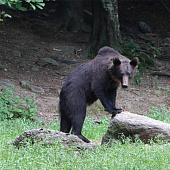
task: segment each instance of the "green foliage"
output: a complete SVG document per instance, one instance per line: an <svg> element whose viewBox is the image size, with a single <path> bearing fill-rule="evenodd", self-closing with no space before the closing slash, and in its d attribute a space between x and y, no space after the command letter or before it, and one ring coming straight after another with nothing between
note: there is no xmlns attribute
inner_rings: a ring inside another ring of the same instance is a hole
<svg viewBox="0 0 170 170"><path fill-rule="evenodd" d="M161 48L159 47L155 47L150 44L152 43L148 43L146 44L150 47L148 48L154 51L154 52L153 56L156 57L158 53L159 54L160 54Z"/></svg>
<svg viewBox="0 0 170 170"><path fill-rule="evenodd" d="M24 6L23 5L24 3L29 4L29 5L32 9L36 10L36 8L43 9L43 8L45 5L44 0L23 0L25 1L21 0L0 0L0 5L6 5L10 7L12 9L17 9L23 11L27 11L27 8ZM2 16L5 17L10 17L11 19L11 15L8 14L4 11L0 11L0 21L3 21Z"/></svg>
<svg viewBox="0 0 170 170"><path fill-rule="evenodd" d="M0 70L4 68L4 66L2 65L0 65Z"/></svg>
<svg viewBox="0 0 170 170"><path fill-rule="evenodd" d="M124 54L126 56L130 59L135 58L133 57L138 57L140 62L139 65L139 71L143 66L143 58L142 61L139 55L139 51L138 53L139 48L138 44L134 42L127 42L123 45L125 45L125 49Z"/></svg>
<svg viewBox="0 0 170 170"><path fill-rule="evenodd" d="M153 86L157 87L157 86L159 82L158 76L156 76L158 75L154 76L153 81Z"/></svg>
<svg viewBox="0 0 170 170"><path fill-rule="evenodd" d="M138 44L137 44L133 42L129 42L125 43L125 47L127 51L128 50L134 57L135 55L135 54L139 49Z"/></svg>
<svg viewBox="0 0 170 170"><path fill-rule="evenodd" d="M170 123L170 114L169 110L163 107L151 107L150 111L151 112L147 114L147 116L157 120L163 121L167 123Z"/></svg>
<svg viewBox="0 0 170 170"><path fill-rule="evenodd" d="M126 55L131 59L136 56L137 57L138 57L140 62L139 65L139 70L143 71L142 72L146 69L147 65L149 66L154 64L153 59L155 58L153 58L149 55L144 52L140 52L139 49L139 47L137 43L133 42L127 42L123 45L125 45L125 55ZM157 49L150 45L149 47L151 47L148 49L152 49L154 48L157 52Z"/></svg>
<svg viewBox="0 0 170 170"><path fill-rule="evenodd" d="M133 79L134 86L135 85L140 85L142 83L141 74L142 73L137 72L137 73Z"/></svg>
<svg viewBox="0 0 170 170"><path fill-rule="evenodd" d="M22 4L24 2L29 3L32 8L35 9L36 9L36 7L40 8L41 9L45 6L45 2L44 4L43 0L23 0L25 1L19 0L1 0L0 3L0 5L7 5L11 8L13 9L17 9L23 11L27 11L27 8L23 7Z"/></svg>
<svg viewBox="0 0 170 170"><path fill-rule="evenodd" d="M148 66L153 65L154 65L154 61L153 63L154 58L153 58L149 55L143 52L139 52L141 53L137 53L137 55L136 55L139 59L142 67L145 68Z"/></svg>
<svg viewBox="0 0 170 170"><path fill-rule="evenodd" d="M1 17L2 15L5 19L6 17L11 18L11 15L8 14L3 11L0 11L0 21L4 21L3 20Z"/></svg>
<svg viewBox="0 0 170 170"><path fill-rule="evenodd" d="M30 97L25 97L25 100L23 100L18 96L14 95L14 93L10 90L6 88L3 88L1 92L0 90L0 120L10 119L17 118L35 119L36 107L37 107L35 101L34 103L33 97L29 98Z"/></svg>

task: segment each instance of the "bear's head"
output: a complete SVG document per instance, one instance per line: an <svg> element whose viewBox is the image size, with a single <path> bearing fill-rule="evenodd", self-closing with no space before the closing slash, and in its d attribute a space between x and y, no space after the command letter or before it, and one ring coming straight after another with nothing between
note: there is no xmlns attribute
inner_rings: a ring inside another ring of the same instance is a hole
<svg viewBox="0 0 170 170"><path fill-rule="evenodd" d="M135 75L137 71L138 65L138 63L139 61L137 57L133 58L130 62L129 60L125 60L121 61L119 58L115 58L113 61L113 65L111 71L111 76L114 81L121 83L122 88L128 88L130 81Z"/></svg>

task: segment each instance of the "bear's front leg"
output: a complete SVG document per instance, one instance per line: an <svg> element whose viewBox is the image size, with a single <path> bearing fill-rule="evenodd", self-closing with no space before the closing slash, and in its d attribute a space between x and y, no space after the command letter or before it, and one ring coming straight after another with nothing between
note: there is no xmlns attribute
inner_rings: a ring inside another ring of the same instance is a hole
<svg viewBox="0 0 170 170"><path fill-rule="evenodd" d="M103 106L105 111L109 112L111 114L116 114L117 112L115 108L113 107L112 103L109 98L109 96L107 92L107 90L103 90L95 92L96 97L100 100Z"/></svg>
<svg viewBox="0 0 170 170"><path fill-rule="evenodd" d="M95 80L92 84L92 90L95 95L101 102L105 110L106 111L110 113L110 114L117 115L115 114L120 113L120 110L117 110L115 106L115 100L116 92L116 88L115 90L112 94L111 92L111 97L110 94L108 92L108 83L109 79L107 75L103 76L104 77L106 78L104 79L100 77L102 75L97 75L99 76L94 78L99 78ZM113 91L113 88L112 89Z"/></svg>
<svg viewBox="0 0 170 170"><path fill-rule="evenodd" d="M115 114L120 113L125 110L121 109L117 109L115 105L117 92L117 88L115 88L113 89L108 90L108 92L109 98L111 102L113 105L113 109Z"/></svg>

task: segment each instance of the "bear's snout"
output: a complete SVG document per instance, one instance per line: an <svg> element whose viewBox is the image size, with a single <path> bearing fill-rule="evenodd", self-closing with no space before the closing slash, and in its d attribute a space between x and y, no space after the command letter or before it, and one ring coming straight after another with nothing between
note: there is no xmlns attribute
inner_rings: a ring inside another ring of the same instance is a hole
<svg viewBox="0 0 170 170"><path fill-rule="evenodd" d="M123 89L127 89L129 87L126 85L122 85L122 86Z"/></svg>
<svg viewBox="0 0 170 170"><path fill-rule="evenodd" d="M129 84L129 80L128 76L123 76L122 81L122 88L127 89Z"/></svg>

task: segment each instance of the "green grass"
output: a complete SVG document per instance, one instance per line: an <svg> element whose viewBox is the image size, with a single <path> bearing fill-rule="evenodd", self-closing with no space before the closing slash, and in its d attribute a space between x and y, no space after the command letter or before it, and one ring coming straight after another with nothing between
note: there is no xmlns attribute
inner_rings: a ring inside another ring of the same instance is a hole
<svg viewBox="0 0 170 170"><path fill-rule="evenodd" d="M140 141L136 143L131 143L127 140L124 144L117 142L111 147L103 146L98 146L95 150L91 151L85 150L78 155L74 148L63 149L62 144L58 143L55 145L48 146L44 146L36 144L32 145L28 144L26 147L22 147L18 150L12 146L7 146L6 143L14 139L23 132L30 129L41 128L46 128L50 129L59 130L59 122L54 122L43 125L41 123L33 122L29 120L19 119L15 119L13 120L8 120L0 121L0 169L5 170L19 170L17 169L27 170L28 169L33 170L62 169L70 170L75 169L81 170L86 169L92 169L96 170L105 169L126 170L133 169L147 169L166 170L170 169L170 144L164 144L162 145L158 144L154 144L146 145ZM100 141L102 137L106 131L108 126L109 120L105 117L101 120L101 124L94 123L91 117L87 117L83 129L83 134L91 140L96 140Z"/></svg>
<svg viewBox="0 0 170 170"><path fill-rule="evenodd" d="M170 123L170 114L169 110L165 108L160 106L161 107L151 107L150 111L151 112L147 114L148 117L158 120L163 121L167 123Z"/></svg>
<svg viewBox="0 0 170 170"><path fill-rule="evenodd" d="M96 141L101 141L101 137L106 133L109 123L109 120L105 117L101 120L100 124L95 123L91 117L87 117L84 124L82 132L83 135L88 138Z"/></svg>
<svg viewBox="0 0 170 170"><path fill-rule="evenodd" d="M1 106L0 112L1 116L0 127L0 169L5 170L16 170L20 169L25 170L29 169L34 170L39 169L43 170L52 169L76 169L80 170L87 169L116 169L153 169L164 170L170 169L170 145L160 141L157 144L153 143L149 145L146 145L140 141L131 144L127 138L124 145L116 140L114 145L110 147L106 146L98 146L94 151L84 150L80 152L80 153L73 148L64 149L62 144L58 142L54 145L41 145L36 143L32 146L29 142L25 147L20 147L20 149L16 149L15 147L5 144L14 139L23 132L31 129L42 128L46 128L55 130L59 130L59 121L54 121L49 123L35 122L31 121L31 119L35 114L36 110L36 106L33 99L27 98L23 101L11 91L6 90L1 92L1 98L0 102ZM82 133L89 139L100 142L107 129L109 121L105 116L100 120L100 124L94 122L91 116L87 116L84 124ZM152 108L148 116L160 120L170 123L170 116L167 109L159 107L161 108ZM98 106L89 111L94 115L97 113L103 113L103 108ZM18 116L15 116L16 112Z"/></svg>
<svg viewBox="0 0 170 170"><path fill-rule="evenodd" d="M169 150L170 148L169 146L160 147L162 146L150 146L131 144L128 143L123 145L117 144L113 147L109 148L102 146L98 147L95 151L85 151L81 154L77 155L73 149L67 150L63 150L61 145L57 145L48 147L43 147L39 145L28 146L19 150L14 149L10 147L4 149L1 154L2 158L3 156L1 169L67 169L97 169L95 170L102 169L157 169L161 170L165 169L166 170L170 168L169 160L170 156Z"/></svg>

